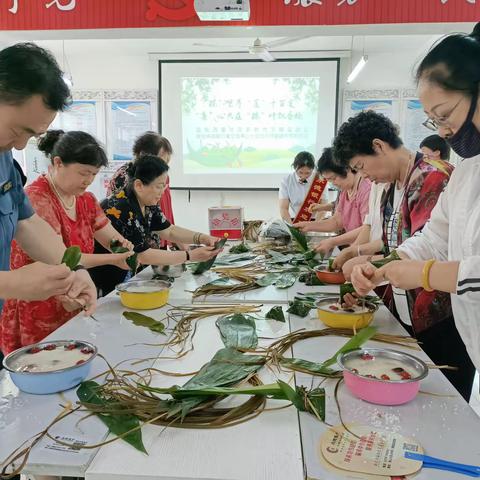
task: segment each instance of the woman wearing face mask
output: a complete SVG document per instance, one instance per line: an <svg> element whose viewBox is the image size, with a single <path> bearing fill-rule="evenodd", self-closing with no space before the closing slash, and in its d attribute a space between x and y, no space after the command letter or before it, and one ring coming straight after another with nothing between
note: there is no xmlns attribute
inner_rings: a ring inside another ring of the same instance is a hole
<svg viewBox="0 0 480 480"><path fill-rule="evenodd" d="M168 165L156 156L150 155L143 155L134 162L129 164L127 171L128 181L126 188L102 201L101 205L112 224L124 237L132 243L139 263L143 265L177 265L189 260L200 261L207 260L218 254L219 250L213 249L215 243L218 239L206 234L199 233L171 224L165 217L157 204L167 186ZM126 275L123 270L110 266L104 266L96 269L92 276L98 289L105 295L114 289L117 284L124 281ZM157 248L161 240L190 244L205 244L205 247L200 247L191 251L168 251Z"/></svg>
<svg viewBox="0 0 480 480"><path fill-rule="evenodd" d="M48 131L39 141L38 147L51 161L48 174L40 176L32 183L25 190L36 213L49 223L67 246L78 245L83 253L81 263L87 268L99 265L112 264L126 272L129 268L125 261L132 253L116 254L109 253L98 255L93 254L95 240L108 247L112 239L116 239L129 249L133 247L111 225L94 196L86 190L93 180L101 167L107 165L107 158L102 148L92 136L84 132L74 131L66 133L60 130ZM55 297L48 300L31 302L12 300L6 300L0 322L0 348L5 354L19 347L40 341L53 331L78 313L78 309L73 311L69 307L65 308L61 300ZM11 264L13 270L33 262L14 241L11 254Z"/></svg>
<svg viewBox="0 0 480 480"><path fill-rule="evenodd" d="M368 204L371 184L369 180L347 166L341 165L334 161L331 148L326 148L318 161L317 168L319 173L341 191L334 215L328 219L312 222L298 222L293 225L304 232L314 231L323 232L337 232L345 229L346 233L328 241L326 251L338 245L344 245L352 243L358 235L366 215L368 214ZM325 243L320 247L321 251L325 248Z"/></svg>
<svg viewBox="0 0 480 480"><path fill-rule="evenodd" d="M380 201L380 215L382 219L382 240L362 245L359 250L360 256L348 261L343 267L344 274L349 278L352 263L363 264L379 251L387 254L401 246L405 241L420 232L428 220L434 207L447 184L454 167L445 161L431 161L419 153L412 152L404 146L391 121L386 117L374 112L363 112L351 118L340 127L334 142L335 155L338 162L357 169L370 179L387 184ZM389 289L380 293L386 305L409 332L422 342L422 347L437 365L447 364L460 367L458 371L446 372L446 376L465 398L469 398L474 375L474 367L470 361L464 345L455 327L449 295L441 292L430 292L420 289ZM380 260L384 255L380 255L373 260Z"/></svg>
<svg viewBox="0 0 480 480"><path fill-rule="evenodd" d="M309 152L304 151L297 154L292 165L294 171L283 179L279 191L279 206L281 218L290 224L302 211L307 221L311 217L312 211L311 206L322 202L322 195L324 191L325 185L318 181L315 170L315 161L313 155ZM319 204L315 211L320 212L322 207ZM315 181L319 185L312 185ZM328 208L325 203L326 210Z"/></svg>
<svg viewBox="0 0 480 480"><path fill-rule="evenodd" d="M480 24L477 24L471 35L456 34L448 36L435 45L419 65L417 76L419 97L426 112L441 136L447 139L452 149L464 160L457 166L445 191L441 196L421 234L404 242L397 251L404 260L391 263L379 269L366 265L356 265L352 274L352 281L359 294L364 294L376 285L386 280L399 288L410 289L421 287L427 291L435 290L450 293L456 326L477 369L480 369L480 278L480 205L479 196L480 174L480 104L479 97L480 75Z"/></svg>

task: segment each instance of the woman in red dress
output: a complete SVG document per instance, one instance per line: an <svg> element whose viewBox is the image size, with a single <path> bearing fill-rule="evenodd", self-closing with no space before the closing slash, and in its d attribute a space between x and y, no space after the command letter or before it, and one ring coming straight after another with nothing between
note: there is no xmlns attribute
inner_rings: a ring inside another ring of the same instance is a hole
<svg viewBox="0 0 480 480"><path fill-rule="evenodd" d="M51 130L39 142L39 148L51 161L48 174L40 176L25 189L28 196L37 214L47 221L62 238L66 246L78 245L83 253L81 263L88 268L100 265L110 264L129 270L125 260L132 253L118 254L93 254L94 239L108 248L112 239L117 239L130 249L131 245L112 226L94 196L86 190L102 166L107 164L106 155L96 140L87 133L75 131L65 133L60 130ZM0 349L5 355L17 348L39 341L77 314L79 310L67 311L59 298L51 298L45 301L31 301L6 300L0 321ZM33 262L15 242L12 246L11 261L11 268L16 269Z"/></svg>
<svg viewBox="0 0 480 480"><path fill-rule="evenodd" d="M170 141L166 138L157 133L152 131L148 131L136 139L133 147L134 163L142 154L147 154L157 156L169 164L173 151ZM107 190L107 198L126 188L128 182L127 177L127 170L129 162L119 168L115 173L110 181ZM169 179L167 176L167 185L158 204L162 212L171 225L175 224L174 220L169 183ZM167 245L162 240L162 246Z"/></svg>

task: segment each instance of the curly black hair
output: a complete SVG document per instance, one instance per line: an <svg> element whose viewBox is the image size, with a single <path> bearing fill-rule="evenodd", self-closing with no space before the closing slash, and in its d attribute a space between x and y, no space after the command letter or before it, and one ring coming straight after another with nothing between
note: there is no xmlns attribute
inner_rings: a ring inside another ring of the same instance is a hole
<svg viewBox="0 0 480 480"><path fill-rule="evenodd" d="M358 155L374 155L373 140L378 139L387 143L391 148L396 149L403 145L403 143L399 136L397 127L384 115L371 111L367 111L356 114L341 125L335 138L333 144L333 155L336 161L341 165L348 166L352 158Z"/></svg>

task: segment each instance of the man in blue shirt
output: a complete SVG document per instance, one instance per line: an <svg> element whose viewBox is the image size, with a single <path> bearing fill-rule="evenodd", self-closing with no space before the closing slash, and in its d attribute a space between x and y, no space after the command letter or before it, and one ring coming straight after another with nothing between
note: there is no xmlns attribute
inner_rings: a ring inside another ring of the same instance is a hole
<svg viewBox="0 0 480 480"><path fill-rule="evenodd" d="M58 296L66 307L78 307L79 302L84 305L87 313L93 313L96 303L95 287L86 270L82 269L72 272L64 265L60 264L65 248L62 240L47 223L35 213L23 189L21 177L14 165L11 153L12 148L23 149L32 136L40 136L46 131L58 112L69 106L70 92L63 79L63 74L53 56L45 50L31 43L22 43L0 51L0 312L5 298L14 298L28 301L37 300ZM14 238L23 250L36 262L16 270L9 271L11 244Z"/></svg>

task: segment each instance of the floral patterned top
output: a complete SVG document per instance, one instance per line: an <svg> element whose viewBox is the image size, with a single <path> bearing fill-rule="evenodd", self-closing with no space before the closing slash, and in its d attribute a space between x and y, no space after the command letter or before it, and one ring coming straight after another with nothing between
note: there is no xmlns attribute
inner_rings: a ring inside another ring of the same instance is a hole
<svg viewBox="0 0 480 480"><path fill-rule="evenodd" d="M61 236L66 247L78 245L83 253L94 253L94 236L95 232L105 227L109 222L98 202L92 193L87 192L76 198L76 221L68 216L44 174L29 185L25 190L36 213L50 224L56 233ZM43 301L33 301L29 302L11 299L6 301L3 310L0 320L0 350L5 354L23 346L39 342L79 312L67 312L56 297ZM11 259L11 270L16 269L33 262L14 240L12 244Z"/></svg>
<svg viewBox="0 0 480 480"><path fill-rule="evenodd" d="M422 230L429 219L432 211L440 195L447 185L454 168L452 164L441 160L428 160L418 152L415 159L414 167L407 178L405 184L405 190L399 206L396 234L397 245L401 245L406 240ZM453 316L449 293L437 292L427 292L421 288L414 290L406 291L409 310L413 328L417 334L444 320L453 321ZM393 197L395 186L393 183L390 188L385 191L382 198L383 230L383 239L384 245L388 246L389 224L390 217L395 213Z"/></svg>
<svg viewBox="0 0 480 480"><path fill-rule="evenodd" d="M125 190L127 185L127 171L128 163L121 166L114 174L107 187L107 198L117 193L122 190ZM169 183L169 179L167 176L167 185L158 204L161 210L167 219L171 224L175 224L174 219ZM161 244L164 245L165 241Z"/></svg>
<svg viewBox="0 0 480 480"><path fill-rule="evenodd" d="M109 197L101 202L102 208L116 230L134 245L134 251L140 253L152 248L158 248L160 241L157 232L168 228L172 225L166 218L158 205L146 207L144 216L134 192L126 190L120 190L119 192Z"/></svg>
<svg viewBox="0 0 480 480"><path fill-rule="evenodd" d="M115 229L126 239L133 243L135 253L140 253L151 248L159 249L161 240L157 232L169 228L171 224L165 217L158 205L145 208L145 216L142 212L134 192L126 190L120 190L119 192L102 201L101 206ZM100 296L106 295L127 278L129 272L113 265L105 265L90 269L89 272L98 290ZM95 246L95 253L106 253L105 249L97 242Z"/></svg>

